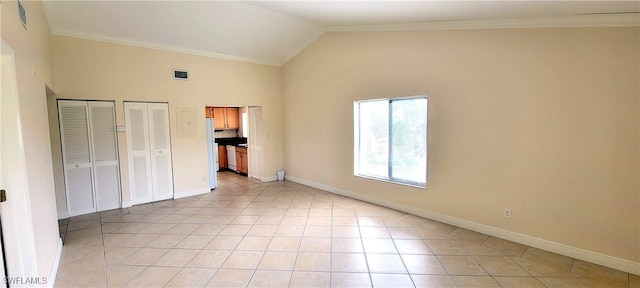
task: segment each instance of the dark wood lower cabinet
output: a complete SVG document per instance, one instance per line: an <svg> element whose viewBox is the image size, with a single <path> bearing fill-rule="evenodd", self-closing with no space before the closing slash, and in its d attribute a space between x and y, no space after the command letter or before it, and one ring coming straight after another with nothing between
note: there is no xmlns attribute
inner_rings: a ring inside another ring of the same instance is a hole
<svg viewBox="0 0 640 288"><path fill-rule="evenodd" d="M221 169L225 169L228 167L227 158L227 153L226 146L224 145L219 145L218 148L218 154L219 168Z"/></svg>
<svg viewBox="0 0 640 288"><path fill-rule="evenodd" d="M236 160L238 172L241 173L248 174L248 165L247 148L241 147L237 147L236 152Z"/></svg>

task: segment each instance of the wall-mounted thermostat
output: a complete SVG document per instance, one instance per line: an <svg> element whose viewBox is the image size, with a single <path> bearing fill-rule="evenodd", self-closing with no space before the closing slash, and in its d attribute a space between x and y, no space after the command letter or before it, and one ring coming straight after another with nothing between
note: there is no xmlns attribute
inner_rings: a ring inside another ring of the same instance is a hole
<svg viewBox="0 0 640 288"><path fill-rule="evenodd" d="M184 80L188 80L188 71L184 70L174 69L173 71L174 75L174 79Z"/></svg>

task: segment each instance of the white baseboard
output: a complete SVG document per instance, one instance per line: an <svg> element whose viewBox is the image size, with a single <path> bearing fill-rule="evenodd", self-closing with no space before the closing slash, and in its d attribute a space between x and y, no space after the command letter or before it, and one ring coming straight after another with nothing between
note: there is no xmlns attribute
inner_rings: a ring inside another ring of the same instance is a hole
<svg viewBox="0 0 640 288"><path fill-rule="evenodd" d="M184 191L178 192L174 192L174 197L172 198L176 199L188 197L193 196L204 194L211 192L211 190L209 189L197 189L199 190Z"/></svg>
<svg viewBox="0 0 640 288"><path fill-rule="evenodd" d="M68 211L58 211L57 214L58 220L65 219L69 218L69 215Z"/></svg>
<svg viewBox="0 0 640 288"><path fill-rule="evenodd" d="M116 209L120 209L122 208L120 203L113 205L104 207L100 207L102 208L96 212L99 212L106 211Z"/></svg>
<svg viewBox="0 0 640 288"><path fill-rule="evenodd" d="M55 282L57 275L61 258L63 246L62 238L59 238L59 241L55 258L48 278L47 279L46 287L53 287L55 286Z"/></svg>
<svg viewBox="0 0 640 288"><path fill-rule="evenodd" d="M443 214L397 203L372 197L355 192L345 190L338 188L291 176L287 176L287 180L319 189L390 208L440 222L485 234L507 240L581 260L593 263L633 274L640 275L640 263L627 260L555 242L498 228L466 220Z"/></svg>
<svg viewBox="0 0 640 288"><path fill-rule="evenodd" d="M264 182L268 182L277 181L277 176L270 176L268 177L263 177L261 180Z"/></svg>
<svg viewBox="0 0 640 288"><path fill-rule="evenodd" d="M123 201L122 203L122 207L120 208L129 208L133 206L133 202L131 201Z"/></svg>

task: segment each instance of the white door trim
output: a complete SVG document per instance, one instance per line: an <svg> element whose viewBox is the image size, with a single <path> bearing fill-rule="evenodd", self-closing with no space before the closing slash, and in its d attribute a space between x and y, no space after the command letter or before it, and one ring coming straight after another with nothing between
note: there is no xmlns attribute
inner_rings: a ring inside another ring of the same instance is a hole
<svg viewBox="0 0 640 288"><path fill-rule="evenodd" d="M18 93L14 50L2 39L1 50L1 84L2 90L0 104L0 137L2 138L0 150L0 185L7 190L8 201L0 204L0 215L3 219L3 231L8 273L7 277L39 277L36 255L35 242L27 177L25 153L22 141L23 137Z"/></svg>

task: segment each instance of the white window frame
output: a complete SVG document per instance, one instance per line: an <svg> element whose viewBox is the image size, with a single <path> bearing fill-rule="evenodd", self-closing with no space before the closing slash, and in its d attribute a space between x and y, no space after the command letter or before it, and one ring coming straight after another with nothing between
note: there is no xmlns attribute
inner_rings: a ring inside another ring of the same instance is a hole
<svg viewBox="0 0 640 288"><path fill-rule="evenodd" d="M428 120L425 119L426 126L425 129L425 137L424 142L426 146L424 158L425 156L425 182L413 181L403 179L393 178L390 176L391 172L387 173L387 177L383 177L376 175L369 175L365 173L361 173L359 157L360 155L360 117L359 104L362 103L378 101L385 101L389 103L400 100L421 99L425 99L427 102L426 106L425 117L428 117L428 97L425 95L418 95L412 96L390 98L371 99L363 100L358 100L354 101L354 171L354 176L385 182L397 184L419 188L426 189L428 181L428 167L427 163L428 149ZM388 156L388 166L391 166L391 152ZM392 143L392 135L389 135L389 143ZM393 145L389 144L389 151ZM391 171L391 167L389 167L389 171Z"/></svg>

